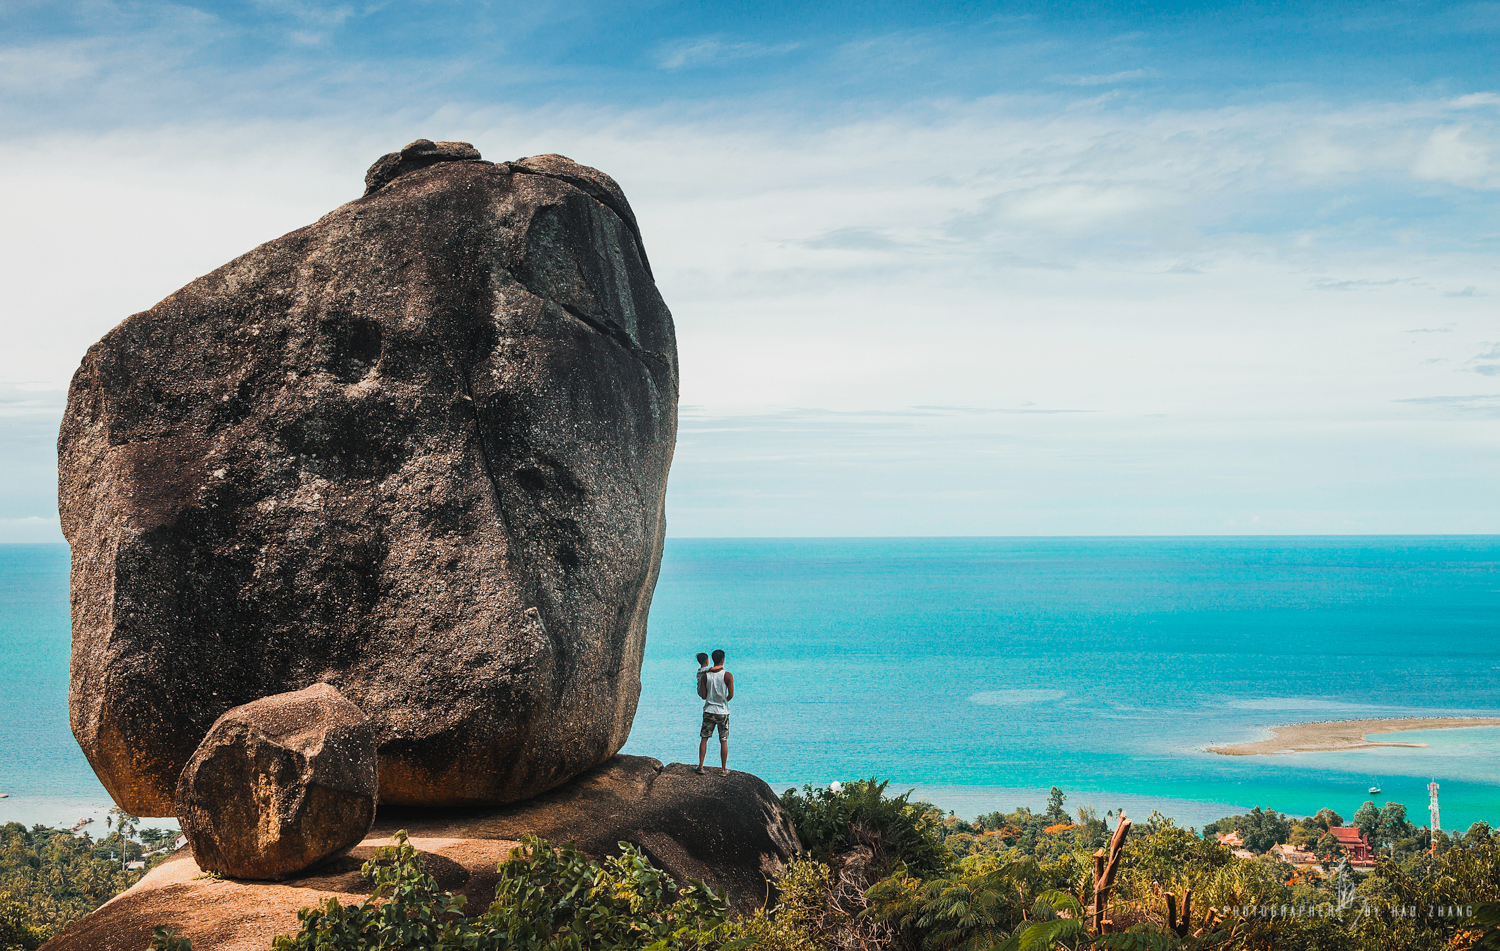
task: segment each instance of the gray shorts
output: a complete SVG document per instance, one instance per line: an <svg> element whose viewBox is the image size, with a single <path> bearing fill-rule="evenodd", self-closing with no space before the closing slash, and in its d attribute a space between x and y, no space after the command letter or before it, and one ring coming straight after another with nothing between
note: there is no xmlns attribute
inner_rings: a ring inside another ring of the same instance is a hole
<svg viewBox="0 0 1500 951"><path fill-rule="evenodd" d="M720 740L727 740L729 735L729 714L718 714L704 711L700 736L701 740L711 738L716 726Z"/></svg>

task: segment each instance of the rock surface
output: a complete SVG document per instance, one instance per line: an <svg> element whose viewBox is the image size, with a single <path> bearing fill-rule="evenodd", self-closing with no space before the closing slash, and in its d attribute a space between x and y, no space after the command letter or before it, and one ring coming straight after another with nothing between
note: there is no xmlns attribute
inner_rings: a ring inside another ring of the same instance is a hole
<svg viewBox="0 0 1500 951"><path fill-rule="evenodd" d="M252 879L280 879L310 867L361 842L373 826L377 801L376 745L371 724L360 710L326 683L299 691L275 695L229 710L217 720L180 775L175 798L176 813L199 867L229 876Z"/></svg>
<svg viewBox="0 0 1500 951"><path fill-rule="evenodd" d="M732 905L742 910L759 907L766 899L766 884L801 847L797 835L773 790L755 775L733 770L725 777L712 770L699 777L687 764L663 765L653 758L620 755L567 785L524 802L496 809L461 812L441 819L393 809L381 822L426 835L438 835L447 823L457 822L466 835L491 839L517 839L529 832L559 843L572 841L583 851L595 857L615 853L620 840L637 845L658 866L679 879L696 878L725 889Z"/></svg>
<svg viewBox="0 0 1500 951"><path fill-rule="evenodd" d="M48 951L140 951L156 925L173 926L204 951L265 951L275 935L296 932L296 910L334 897L348 905L370 891L357 869L400 828L408 830L412 844L424 853L431 873L444 888L467 897L466 914L480 915L494 898L496 868L526 831L560 842L571 840L596 859L615 852L618 840L636 844L679 880L695 876L727 891L734 911L743 915L761 906L768 894L764 875L775 872L799 847L795 834L768 785L748 773L696 776L686 764L665 766L647 758L621 756L532 802L485 810L383 810L374 831L345 858L279 884L205 879L191 857L182 854L154 870L132 888L73 925L44 947Z"/></svg>
<svg viewBox="0 0 1500 951"><path fill-rule="evenodd" d="M557 155L491 165L464 143L416 143L372 168L368 194L227 264L118 326L89 350L74 378L59 441L61 516L73 554L71 724L96 773L119 805L140 816L169 816L177 777L219 714L253 700L326 681L370 715L379 745L381 803L457 806L514 802L553 787L612 756L626 740L639 692L639 669L664 532L663 499L676 431L677 363L672 319L655 287L630 207L610 177Z"/></svg>
<svg viewBox="0 0 1500 951"><path fill-rule="evenodd" d="M333 899L352 905L371 892L371 884L360 876L359 867L390 843L391 832L378 831L356 846L349 855L306 875L274 883L208 878L186 851L158 866L128 890L65 929L62 933L42 946L49 951L141 951L149 945L154 927L165 926L192 940L194 951L268 951L276 935L295 934L299 927L297 911ZM446 836L441 838L415 837L408 840L424 855L428 869L444 889L469 897L468 912L480 914L493 898L498 876L495 869L518 843Z"/></svg>

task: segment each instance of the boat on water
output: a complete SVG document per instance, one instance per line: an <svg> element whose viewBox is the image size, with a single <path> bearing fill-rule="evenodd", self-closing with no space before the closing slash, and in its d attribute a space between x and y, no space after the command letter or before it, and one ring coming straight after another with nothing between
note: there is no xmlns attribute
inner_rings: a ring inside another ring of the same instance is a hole
<svg viewBox="0 0 1500 951"><path fill-rule="evenodd" d="M1378 783L1371 786L1368 791L1372 795L1381 793L1381 788Z"/></svg>

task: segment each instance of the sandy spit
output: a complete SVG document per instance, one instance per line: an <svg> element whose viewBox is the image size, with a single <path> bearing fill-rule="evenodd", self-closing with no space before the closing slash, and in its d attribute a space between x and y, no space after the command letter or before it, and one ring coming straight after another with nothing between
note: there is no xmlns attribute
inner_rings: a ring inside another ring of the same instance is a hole
<svg viewBox="0 0 1500 951"><path fill-rule="evenodd" d="M1382 742L1369 739L1369 735L1416 730L1446 729L1500 725L1500 718L1460 717L1438 718L1402 718L1330 721L1273 726L1271 738L1251 742L1209 747L1208 752L1233 756L1256 755L1272 755L1284 753L1341 751L1393 746L1400 747L1426 747L1425 743Z"/></svg>

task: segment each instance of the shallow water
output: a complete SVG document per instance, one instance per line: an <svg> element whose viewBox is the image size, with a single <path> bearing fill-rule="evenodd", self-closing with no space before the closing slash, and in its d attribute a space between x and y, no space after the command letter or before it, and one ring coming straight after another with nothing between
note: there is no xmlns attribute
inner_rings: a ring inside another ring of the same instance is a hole
<svg viewBox="0 0 1500 951"><path fill-rule="evenodd" d="M723 646L737 679L731 765L757 772L776 786L880 775L963 814L1043 804L1052 784L1069 792L1069 804L1142 813L1154 808L1194 825L1254 805L1303 814L1328 805L1349 818L1373 782L1425 824L1428 779L1440 781L1445 828L1500 820L1500 727L1381 735L1379 739L1430 743L1428 748L1227 758L1202 751L1209 745L1257 738L1270 724L1348 718L1500 714L1500 538L1363 538L669 540L652 612L641 703L627 751L675 761L695 759L699 703L693 691L694 652ZM68 651L67 551L64 546L0 546L0 638L7 660L0 710L0 821L61 823L110 804L68 731L66 708Z"/></svg>
<svg viewBox="0 0 1500 951"><path fill-rule="evenodd" d="M876 775L925 790L934 801L967 813L1043 802L1051 784L1070 792L1070 804L1157 804L1162 811L1198 825L1206 814L1259 806L1303 814L1327 806L1351 816L1373 783L1425 822L1428 779L1440 781L1445 827L1500 819L1500 730L1436 731L1431 748L1225 758L1202 751L1209 745L1258 738L1272 723L1426 715L1495 715L1500 706L1496 637L1500 634L1500 538L1366 538L678 540L672 545L654 606L641 709L628 750L674 759L696 757L696 709L688 670L695 650L723 646L736 676L733 761L777 785Z"/></svg>

